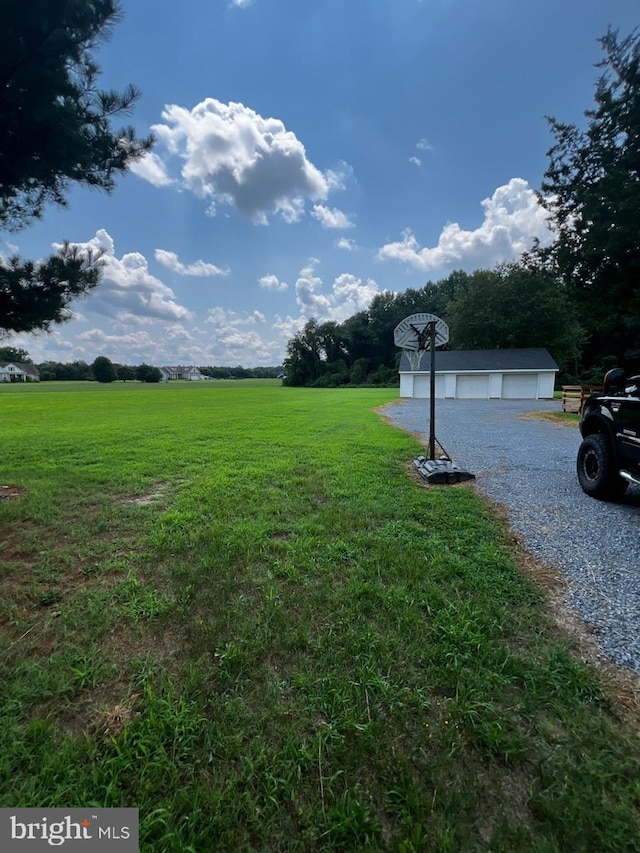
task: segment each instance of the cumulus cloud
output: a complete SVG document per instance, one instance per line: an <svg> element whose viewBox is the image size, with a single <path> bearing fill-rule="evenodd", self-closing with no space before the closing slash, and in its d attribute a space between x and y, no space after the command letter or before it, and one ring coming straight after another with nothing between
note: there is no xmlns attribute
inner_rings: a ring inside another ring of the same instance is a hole
<svg viewBox="0 0 640 853"><path fill-rule="evenodd" d="M275 320L273 327L279 331L283 342L287 342L299 332L303 329L307 319L304 315L299 316L295 318L287 315L283 318L276 314Z"/></svg>
<svg viewBox="0 0 640 853"><path fill-rule="evenodd" d="M422 163L421 159L415 156L411 156L410 158L409 156L409 162L417 166L417 167L421 167Z"/></svg>
<svg viewBox="0 0 640 853"><path fill-rule="evenodd" d="M221 275L227 275L230 270L220 268L213 264L200 260L194 262L186 265L179 261L177 254L173 252L161 249L155 249L155 257L158 262L173 272L186 276L203 277Z"/></svg>
<svg viewBox="0 0 640 853"><path fill-rule="evenodd" d="M129 168L132 173L156 186L167 186L175 182L168 173L167 168L164 162L158 155L153 152L148 152L144 157L137 161L130 164Z"/></svg>
<svg viewBox="0 0 640 853"><path fill-rule="evenodd" d="M287 283L279 280L277 276L273 274L266 274L258 279L259 287L267 291L274 292L280 292L288 289Z"/></svg>
<svg viewBox="0 0 640 853"><path fill-rule="evenodd" d="M328 169L325 173L325 177L328 183L329 191L342 190L346 188L347 184L353 177L353 169L346 161L341 161L335 169Z"/></svg>
<svg viewBox="0 0 640 853"><path fill-rule="evenodd" d="M306 200L318 201L326 199L329 192L344 180L340 172L323 173L308 159L304 144L277 118L265 118L241 103L224 103L209 97L190 110L177 105L167 105L162 113L163 123L153 125L152 129L169 154L182 160L182 178L184 185L200 198L215 202L234 205L241 214L258 223L266 224L269 214L278 213L288 222L298 221L303 216Z"/></svg>
<svg viewBox="0 0 640 853"><path fill-rule="evenodd" d="M224 352L227 364L243 363L250 364L273 364L281 361L283 345L281 338L269 339L267 329L263 333L255 328L266 326L266 317L260 312L255 310L251 312L236 312L217 305L209 310L205 323L210 327L207 333L212 348L217 351Z"/></svg>
<svg viewBox="0 0 640 853"><path fill-rule="evenodd" d="M344 212L336 208L330 208L321 204L315 204L311 215L319 221L323 228L328 228L341 229L354 227L354 224Z"/></svg>
<svg viewBox="0 0 640 853"><path fill-rule="evenodd" d="M357 248L355 240L351 238L341 237L336 242L337 247L344 250L351 251Z"/></svg>
<svg viewBox="0 0 640 853"><path fill-rule="evenodd" d="M191 315L187 309L176 302L174 292L160 280L149 273L147 261L142 254L135 252L124 254L120 259L116 255L114 241L105 229L100 229L92 239L85 243L74 244L81 250L102 251L104 264L101 284L89 294L83 304L86 310L108 315L129 314L139 318L151 318L168 321L189 319ZM53 244L53 248L57 250L61 248L61 244Z"/></svg>
<svg viewBox="0 0 640 853"><path fill-rule="evenodd" d="M99 328L93 328L77 335L78 340L86 344L92 344L92 351L101 351L116 347L125 347L130 353L146 353L155 348L154 340L148 332L144 331L125 333L121 331L111 334Z"/></svg>
<svg viewBox="0 0 640 853"><path fill-rule="evenodd" d="M35 361L83 359L89 363L99 355L105 355L117 363L134 365L145 362L157 365L176 364L219 365L273 365L281 363L288 339L286 322L276 315L273 323L259 310L236 312L220 307L209 309L204 322L197 323L189 312L180 311L142 312L135 300L133 310L124 309L122 299L98 297L99 292L106 284L107 290L120 286L122 282L113 283L114 267L112 241L106 232L98 232L90 247L105 249L107 280L82 303L94 306L83 315L75 313L70 322L37 339L31 335L17 336L12 343L27 348ZM115 263L115 274L122 275L122 269ZM160 295L166 299L168 293L160 289ZM123 263L126 257L116 261Z"/></svg>
<svg viewBox="0 0 640 853"><path fill-rule="evenodd" d="M206 323L220 325L225 324L236 329L245 326L249 326L261 323L265 323L266 319L263 313L257 310L250 312L238 312L224 308L220 306L208 309Z"/></svg>
<svg viewBox="0 0 640 853"><path fill-rule="evenodd" d="M348 273L344 273L336 277L329 293L323 292L323 281L316 273L316 262L314 258L307 266L301 270L295 286L297 304L305 316L315 318L322 321L330 320L342 322L352 315L367 308L373 298L379 291L376 281L369 279L363 281Z"/></svg>
<svg viewBox="0 0 640 853"><path fill-rule="evenodd" d="M458 223L448 223L441 232L437 246L421 248L411 229L404 230L401 240L384 245L378 252L378 258L385 260L392 259L406 263L422 271L451 267L470 269L482 266L490 267L500 262L514 259L531 248L534 238L538 237L545 246L552 240L547 225L548 213L539 205L535 193L522 178L512 178L507 184L497 188L491 197L483 200L484 220L478 228L471 231L463 230Z"/></svg>

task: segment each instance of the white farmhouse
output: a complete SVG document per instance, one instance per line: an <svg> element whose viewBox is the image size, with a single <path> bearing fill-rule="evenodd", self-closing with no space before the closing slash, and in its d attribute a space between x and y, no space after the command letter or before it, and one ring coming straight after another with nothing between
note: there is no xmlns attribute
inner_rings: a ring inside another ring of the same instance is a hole
<svg viewBox="0 0 640 853"><path fill-rule="evenodd" d="M163 380L182 380L197 381L206 380L208 377L201 373L198 367L194 366L160 366L160 370Z"/></svg>
<svg viewBox="0 0 640 853"><path fill-rule="evenodd" d="M30 363L14 362L4 362L0 364L0 382L15 382L40 381L40 376L36 366Z"/></svg>

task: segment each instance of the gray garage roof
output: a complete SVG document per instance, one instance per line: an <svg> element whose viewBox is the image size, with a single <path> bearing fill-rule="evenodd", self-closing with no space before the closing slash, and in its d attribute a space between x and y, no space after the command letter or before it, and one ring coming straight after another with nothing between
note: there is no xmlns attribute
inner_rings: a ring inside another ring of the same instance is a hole
<svg viewBox="0 0 640 853"><path fill-rule="evenodd" d="M559 370L558 366L545 348L535 348L513 349L483 350L456 350L446 351L436 350L435 368L439 372L447 371L458 372L491 371L499 372L504 371L547 370ZM399 372L413 372L406 355L403 351L399 368ZM419 372L425 372L430 370L430 353L426 352L422 357Z"/></svg>

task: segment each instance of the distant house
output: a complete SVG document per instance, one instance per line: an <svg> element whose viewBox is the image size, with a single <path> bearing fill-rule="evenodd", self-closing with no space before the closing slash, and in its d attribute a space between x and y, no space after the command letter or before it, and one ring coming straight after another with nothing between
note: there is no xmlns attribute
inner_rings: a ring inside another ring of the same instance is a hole
<svg viewBox="0 0 640 853"><path fill-rule="evenodd" d="M14 362L2 362L0 365L0 382L15 382L40 381L40 376L38 371L34 364L30 363Z"/></svg>
<svg viewBox="0 0 640 853"><path fill-rule="evenodd" d="M199 381L208 379L205 375L201 373L198 367L192 366L162 366L159 368L162 375L162 379L166 381L173 380L182 380Z"/></svg>
<svg viewBox="0 0 640 853"><path fill-rule="evenodd" d="M435 397L458 399L552 399L556 374L559 367L545 348L521 349L436 351L435 364ZM417 365L411 365L407 353L403 351L399 367L400 379L400 396L411 398L428 398L430 394L430 352L425 352Z"/></svg>

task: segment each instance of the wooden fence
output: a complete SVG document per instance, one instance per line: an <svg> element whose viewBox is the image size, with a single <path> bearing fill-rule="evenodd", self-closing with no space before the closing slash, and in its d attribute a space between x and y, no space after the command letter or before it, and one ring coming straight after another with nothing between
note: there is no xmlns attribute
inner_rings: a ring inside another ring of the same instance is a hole
<svg viewBox="0 0 640 853"><path fill-rule="evenodd" d="M602 386L586 386L574 385L576 386L562 385L562 411L570 413L581 413L585 402L589 396L595 393L600 393L602 390Z"/></svg>

